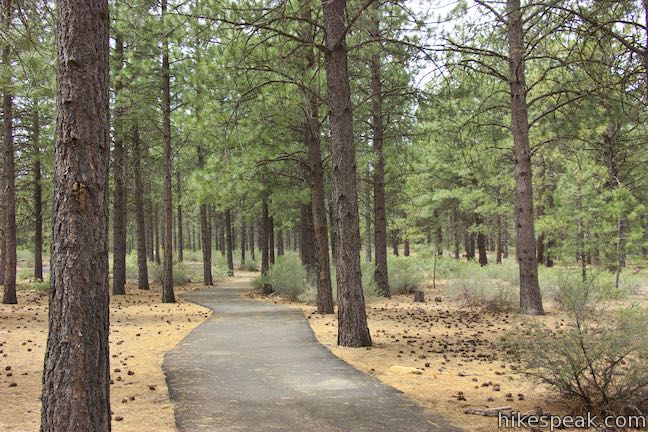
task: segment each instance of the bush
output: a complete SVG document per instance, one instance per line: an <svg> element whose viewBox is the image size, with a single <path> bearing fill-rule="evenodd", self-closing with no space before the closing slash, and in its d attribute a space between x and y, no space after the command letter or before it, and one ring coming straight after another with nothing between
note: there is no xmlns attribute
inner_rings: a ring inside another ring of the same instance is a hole
<svg viewBox="0 0 648 432"><path fill-rule="evenodd" d="M648 367L645 362L648 357L648 334L645 330L648 323L648 314L646 310L635 307L616 312L606 311L600 295L600 288L592 280L585 283L575 277L564 279L557 292L557 299L566 311L568 318L565 328L555 331L540 323L534 323L525 331L511 339L511 346L519 357L524 368L524 373L553 388L564 398L580 403L585 409L596 413L622 415L630 408L636 411L647 408L648 394Z"/></svg>
<svg viewBox="0 0 648 432"><path fill-rule="evenodd" d="M267 275L263 275L257 278L253 282L253 286L257 291L262 292L264 284L268 283L271 284L275 292L290 301L296 301L299 297L308 287L306 271L299 258L296 254L289 253L277 258L276 262L269 270Z"/></svg>
<svg viewBox="0 0 648 432"><path fill-rule="evenodd" d="M46 275L43 281L37 280L31 283L32 288L40 292L48 292L51 286L50 279L49 275Z"/></svg>
<svg viewBox="0 0 648 432"><path fill-rule="evenodd" d="M245 263L240 265L239 268L240 270L245 271L255 272L258 271L258 264L254 261L250 260L246 260L246 262Z"/></svg>
<svg viewBox="0 0 648 432"><path fill-rule="evenodd" d="M421 262L412 257L390 257L388 260L388 276L390 289L392 294L408 294L412 293L420 286L424 276L421 269Z"/></svg>
<svg viewBox="0 0 648 432"><path fill-rule="evenodd" d="M507 281L498 279L494 280L476 276L450 279L448 281L446 289L451 297L452 297L462 305L469 307L483 307L494 312L514 310L519 300L519 294L516 286Z"/></svg>
<svg viewBox="0 0 648 432"><path fill-rule="evenodd" d="M17 279L22 280L29 280L33 278L34 278L34 269L32 268L21 268L17 273Z"/></svg>

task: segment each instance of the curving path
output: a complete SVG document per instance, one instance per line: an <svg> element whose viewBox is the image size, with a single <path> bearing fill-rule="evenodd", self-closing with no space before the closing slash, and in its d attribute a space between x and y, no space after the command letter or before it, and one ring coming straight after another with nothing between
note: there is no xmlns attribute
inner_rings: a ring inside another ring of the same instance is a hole
<svg viewBox="0 0 648 432"><path fill-rule="evenodd" d="M213 310L214 314L166 355L163 367L166 374L171 398L174 404L177 427L180 432L227 431L293 431L297 432L360 431L436 431L441 432L458 431L439 419L431 419L414 403L404 398L400 392L360 372L336 357L317 341L302 313L289 307L258 302L241 296L250 288L250 277L240 277L200 291L187 294L184 298Z"/></svg>

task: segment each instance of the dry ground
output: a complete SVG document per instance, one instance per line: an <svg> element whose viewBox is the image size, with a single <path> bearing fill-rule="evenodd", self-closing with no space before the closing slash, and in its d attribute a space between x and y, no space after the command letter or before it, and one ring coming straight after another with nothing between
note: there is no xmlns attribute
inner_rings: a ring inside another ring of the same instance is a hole
<svg viewBox="0 0 648 432"><path fill-rule="evenodd" d="M170 432L176 430L172 406L161 367L164 353L172 348L188 333L207 318L212 313L207 309L178 299L177 304L164 304L160 303L161 287L154 284L149 292L138 290L136 286L128 284L126 296L111 297L110 328L112 429L116 432ZM47 334L47 295L31 290L20 290L18 305L0 305L0 402L0 431L34 432L39 429L41 378ZM198 283L176 288L176 294L202 288Z"/></svg>
<svg viewBox="0 0 648 432"><path fill-rule="evenodd" d="M497 418L465 414L464 409L510 406L517 412L540 411L553 414L566 414L567 407L546 389L518 374L512 369L513 363L499 347L498 340L525 320L542 319L552 326L561 325L560 316L549 306L547 316L539 318L522 317L514 313L490 312L475 308L462 307L428 287L425 291L427 303L414 303L412 295L395 295L391 300L369 299L367 306L368 322L374 346L363 349L337 347L337 320L335 315L317 315L314 307L300 304L293 305L302 309L319 341L339 357L358 369L374 376L381 381L398 389L431 412L444 416L454 424L470 432L490 432L498 430ZM275 297L264 301L284 302ZM441 302L434 300L441 295Z"/></svg>

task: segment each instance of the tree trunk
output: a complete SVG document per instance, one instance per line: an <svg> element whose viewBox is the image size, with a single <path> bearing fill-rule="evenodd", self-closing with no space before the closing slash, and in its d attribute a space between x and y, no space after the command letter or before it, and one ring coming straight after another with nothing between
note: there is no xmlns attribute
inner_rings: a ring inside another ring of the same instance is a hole
<svg viewBox="0 0 648 432"><path fill-rule="evenodd" d="M218 235L219 251L220 249L222 255L225 256L226 254L226 243L225 228L224 217L221 212L220 218L221 220L218 225L219 229L218 231ZM215 215L215 212L212 211L212 214Z"/></svg>
<svg viewBox="0 0 648 432"><path fill-rule="evenodd" d="M10 89L10 81L7 87L3 89L3 103L4 159L3 173L4 179L4 211L3 250L4 277L3 281L4 287L3 304L17 304L16 287L16 209L14 151L13 126L13 96ZM3 23L0 28L9 28L12 10L11 0L2 0L2 19ZM3 47L2 64L9 68L11 63L10 58L11 49L8 42Z"/></svg>
<svg viewBox="0 0 648 432"><path fill-rule="evenodd" d="M134 193L136 212L136 219L138 243L137 246L138 272L138 289L149 290L147 260L147 248L144 201L144 190L142 182L141 167L141 143L139 130L139 126L135 125L132 132L133 148L133 161Z"/></svg>
<svg viewBox="0 0 648 432"><path fill-rule="evenodd" d="M268 247L269 251L269 259L270 265L274 265L275 263L275 252L274 229L274 220L272 216L270 216L269 219L269 243Z"/></svg>
<svg viewBox="0 0 648 432"><path fill-rule="evenodd" d="M522 14L520 0L507 0L508 20L509 66L511 99L512 127L516 168L517 249L520 277L520 309L523 314L540 315L544 314L541 295L538 280L538 273L536 255L536 243L534 227L533 195L531 161L531 152L529 140L528 106L527 105L524 61L525 49Z"/></svg>
<svg viewBox="0 0 648 432"><path fill-rule="evenodd" d="M245 222L243 218L241 218L241 251L241 261L240 263L241 267L245 264L246 256L247 237L246 236L246 226Z"/></svg>
<svg viewBox="0 0 648 432"><path fill-rule="evenodd" d="M232 231L231 214L231 210L227 209L224 213L225 213L225 222L226 240L228 271L228 276L234 276L233 253L233 240Z"/></svg>
<svg viewBox="0 0 648 432"><path fill-rule="evenodd" d="M498 214L497 219L497 224L496 251L496 264L502 264L503 241L502 224L502 216Z"/></svg>
<svg viewBox="0 0 648 432"><path fill-rule="evenodd" d="M208 216L208 209L206 204L201 204L199 209L200 213L200 227L203 263L203 281L204 285L209 286L213 285L212 266L211 258L212 258L211 233ZM197 148L198 165L200 169L204 168L205 160L204 147L200 143Z"/></svg>
<svg viewBox="0 0 648 432"><path fill-rule="evenodd" d="M34 275L36 279L43 280L43 221L42 190L41 167L40 144L40 119L38 106L35 101L33 117L33 139L34 163L34 215L35 219L34 246Z"/></svg>
<svg viewBox="0 0 648 432"><path fill-rule="evenodd" d="M269 220L269 213L267 199L265 196L262 199L262 212L260 236L261 254L261 271L262 275L267 274L269 269L268 242Z"/></svg>
<svg viewBox="0 0 648 432"><path fill-rule="evenodd" d="M126 240L127 216L126 183L127 172L126 167L126 152L124 146L123 110L120 106L118 98L123 87L121 77L117 76L115 87L116 108L114 115L114 158L113 175L114 179L113 216L113 286L112 291L113 295L124 295L126 279ZM115 41L118 70L123 69L124 59L124 42L121 34L117 33Z"/></svg>
<svg viewBox="0 0 648 432"><path fill-rule="evenodd" d="M380 49L375 49L371 56L372 119L372 142L375 161L373 176L374 202L374 225L375 261L374 280L379 291L385 298L391 298L388 276L387 259L387 221L385 205L385 180L384 176L385 162L383 149L384 139L382 86L381 77L381 60L382 54ZM372 6L375 9L372 14L370 36L376 43L380 43L380 16L379 2L375 1ZM394 254L398 256L398 246L395 242Z"/></svg>
<svg viewBox="0 0 648 432"><path fill-rule="evenodd" d="M155 229L154 248L154 259L156 264L161 264L160 247L160 240L159 217L157 203L155 207L154 220Z"/></svg>
<svg viewBox="0 0 648 432"><path fill-rule="evenodd" d="M404 249L403 254L405 257L409 257L410 255L410 246L409 239L405 238L404 241Z"/></svg>
<svg viewBox="0 0 648 432"><path fill-rule="evenodd" d="M391 234L392 247L392 251L394 256L399 256L399 235L397 231L393 230Z"/></svg>
<svg viewBox="0 0 648 432"><path fill-rule="evenodd" d="M346 0L322 0L326 43L325 64L329 104L329 113L331 128L333 200L334 204L336 234L336 272L338 299L338 345L354 347L370 346L372 342L367 324L364 298L362 287L360 261L360 244L356 164L350 91L345 29L346 25Z"/></svg>
<svg viewBox="0 0 648 432"><path fill-rule="evenodd" d="M256 261L255 254L255 228L254 224L250 224L249 229L249 238L250 236L249 243L249 247L252 261Z"/></svg>
<svg viewBox="0 0 648 432"><path fill-rule="evenodd" d="M171 143L171 132L170 113L171 115L169 56L168 36L164 27L165 34L162 39L162 85L163 93L162 98L164 150L164 252L162 268L163 276L163 282L162 299L163 303L175 303L175 298L173 284L173 252L172 245L173 237L172 184L172 166ZM161 15L163 23L167 14L167 0L161 0Z"/></svg>
<svg viewBox="0 0 648 432"><path fill-rule="evenodd" d="M277 256L284 256L285 253L284 248L285 250L284 241L284 233L283 229L279 229L277 232Z"/></svg>
<svg viewBox="0 0 648 432"><path fill-rule="evenodd" d="M317 314L328 314L334 312L329 252L328 230L327 226L325 184L321 152L320 131L321 124L318 114L318 101L312 92L304 92L304 110L305 114L304 129L304 141L308 151L308 158L310 171L309 176L311 191L311 207L304 207L302 222L307 224L306 228L307 240L312 244L304 246L309 247L307 259L311 275L317 275ZM304 74L311 74L317 69L316 56L311 46L306 46L305 57ZM303 15L305 22L310 22L312 18L311 1L304 2ZM304 37L311 43L316 32L313 24L308 24L304 30Z"/></svg>
<svg viewBox="0 0 648 432"><path fill-rule="evenodd" d="M372 229L372 223L371 216L373 208L371 198L372 188L369 182L369 178L371 175L368 168L367 171L367 184L365 190L365 243L364 247L365 251L365 259L367 263L372 262L372 254L373 242L372 238L373 234Z"/></svg>
<svg viewBox="0 0 648 432"><path fill-rule="evenodd" d="M41 423L40 432L109 432L111 419L109 388L110 373L109 363L108 176L110 140L109 113L109 13L107 1L86 2L74 0L58 0L57 5L57 121L54 159L51 282L49 309L49 331L43 373Z"/></svg>
<svg viewBox="0 0 648 432"><path fill-rule="evenodd" d="M181 177L179 169L176 173L177 191L178 198L177 213L177 222L178 242L177 246L178 254L178 261L182 263L184 258L183 255L184 248L183 225L183 216L181 200L182 195L181 184Z"/></svg>

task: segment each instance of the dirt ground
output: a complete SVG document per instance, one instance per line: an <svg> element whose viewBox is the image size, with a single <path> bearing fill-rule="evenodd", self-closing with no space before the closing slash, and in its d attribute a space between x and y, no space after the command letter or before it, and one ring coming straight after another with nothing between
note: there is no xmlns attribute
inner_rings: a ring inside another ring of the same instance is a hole
<svg viewBox="0 0 648 432"><path fill-rule="evenodd" d="M426 303L414 303L412 295L395 295L391 300L369 299L367 306L368 322L374 346L364 349L337 347L337 320L335 315L317 315L313 306L298 304L293 305L302 309L319 341L339 357L358 369L401 391L432 413L441 415L460 428L472 432L490 432L498 430L498 418L464 414L465 408L489 408L509 406L516 412L540 412L564 415L566 407L544 388L514 372L512 363L498 347L497 341L525 319L543 319L554 325L558 317L549 307L547 316L539 318L521 317L513 313L489 312L481 309L462 307L429 288L425 290ZM278 298L271 298L264 301L285 302Z"/></svg>
<svg viewBox="0 0 648 432"><path fill-rule="evenodd" d="M169 432L176 431L172 406L161 367L164 353L172 348L188 333L212 314L208 309L183 301L177 296L178 303L169 305L160 303L161 289L160 285L152 285L150 292L138 290L136 284L126 286L127 296L111 297L110 328L112 430L116 432ZM43 361L47 335L47 295L33 290L21 290L18 294L19 305L0 305L0 402L0 431L34 432L38 430L40 419L40 397ZM177 294L202 288L198 283L176 288Z"/></svg>

